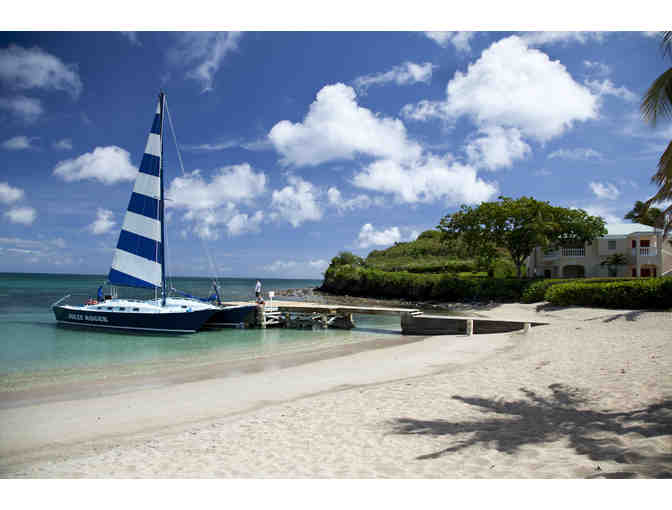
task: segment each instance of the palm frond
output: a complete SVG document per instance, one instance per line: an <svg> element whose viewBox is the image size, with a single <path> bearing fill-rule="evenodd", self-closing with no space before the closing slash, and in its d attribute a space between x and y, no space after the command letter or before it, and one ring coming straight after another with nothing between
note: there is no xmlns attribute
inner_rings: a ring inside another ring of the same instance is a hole
<svg viewBox="0 0 672 510"><path fill-rule="evenodd" d="M651 181L661 187L661 190L666 187L668 195L660 198L659 200L664 200L672 198L672 142L671 140L659 161L657 171L652 178ZM657 194L660 194L660 190Z"/></svg>
<svg viewBox="0 0 672 510"><path fill-rule="evenodd" d="M664 55L668 53L669 53L672 58L672 31L667 31L665 32L664 33L663 38L661 42L661 48L663 52Z"/></svg>
<svg viewBox="0 0 672 510"><path fill-rule="evenodd" d="M655 126L658 117L668 118L672 118L672 67L658 77L647 91L640 107L643 119Z"/></svg>

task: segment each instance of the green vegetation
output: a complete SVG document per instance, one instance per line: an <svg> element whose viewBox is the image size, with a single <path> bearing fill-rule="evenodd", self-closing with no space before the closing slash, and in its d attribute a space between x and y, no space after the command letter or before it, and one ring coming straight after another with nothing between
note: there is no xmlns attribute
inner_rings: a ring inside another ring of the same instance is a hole
<svg viewBox="0 0 672 510"><path fill-rule="evenodd" d="M648 308L665 309L672 307L672 278L650 278L640 279L625 281L589 283L585 282L578 282L564 283L552 286L545 292L545 299L554 305L565 306L576 305L609 308L644 309Z"/></svg>
<svg viewBox="0 0 672 510"><path fill-rule="evenodd" d="M445 242L441 233L436 230L428 230L419 235L415 241L399 243L385 250L374 250L366 258L364 265L367 267L391 272L406 271L416 273L445 273L474 272L478 270L476 262L466 256L466 250L459 240L453 243Z"/></svg>
<svg viewBox="0 0 672 510"><path fill-rule="evenodd" d="M532 252L536 246L547 247L581 245L607 233L603 218L590 216L583 210L551 206L548 202L541 202L529 197L523 197L516 199L500 196L498 202L483 202L477 207L462 205L460 210L441 219L439 229L450 239L460 239L468 248L471 257L480 257L487 266L493 264L499 248L505 248L517 270L518 277L522 277L522 268L524 261Z"/></svg>
<svg viewBox="0 0 672 510"><path fill-rule="evenodd" d="M630 220L635 223L660 228L664 227L664 219L662 211L659 209L654 207L650 207L644 202L640 201L636 201L634 207L624 217L624 219Z"/></svg>
<svg viewBox="0 0 672 510"><path fill-rule="evenodd" d="M523 303L534 303L546 300L547 291L554 286L567 283L580 282L587 285L596 284L600 284L610 282L623 281L627 281L627 279L621 278L582 278L580 279L542 279L533 281L526 287L522 293L520 301Z"/></svg>
<svg viewBox="0 0 672 510"><path fill-rule="evenodd" d="M619 253L615 253L608 256L599 264L602 266L607 266L608 272L610 277L617 277L617 270L619 265L628 265L628 260L625 254Z"/></svg>
<svg viewBox="0 0 672 510"><path fill-rule="evenodd" d="M374 250L365 259L345 250L333 258L326 272L321 290L335 294L420 301L521 301L527 304L546 300L559 305L576 305L617 308L668 308L672 306L672 279L589 278L585 279L521 279L523 262L536 246L551 247L581 245L607 233L602 218L589 216L585 211L558 207L526 197L515 200L501 196L498 202L484 203L475 208L464 206L458 212L444 217L437 230L424 231L415 241L399 243L385 250ZM610 268L610 275L616 267L628 261L623 254L614 254L602 263Z"/></svg>
<svg viewBox="0 0 672 510"><path fill-rule="evenodd" d="M325 274L322 290L336 294L344 294L355 296L373 297L427 301L431 300L454 301L482 300L515 301L519 299L524 288L530 282L515 278L461 278L450 275L430 274L419 274L407 272L388 272L371 268L346 265L335 266L331 265Z"/></svg>
<svg viewBox="0 0 672 510"><path fill-rule="evenodd" d="M647 91L642 101L641 110L644 119L655 126L658 118L668 119L672 118L672 67L670 67L655 80ZM660 203L672 199L672 142L671 140L660 158L656 172L651 179L654 184L658 185L658 192L645 203L649 206L654 203ZM672 56L672 31L668 31L663 34L661 46L664 55ZM672 222L669 215L672 214L672 204L663 211L664 218L668 218L665 224L665 235L672 227Z"/></svg>

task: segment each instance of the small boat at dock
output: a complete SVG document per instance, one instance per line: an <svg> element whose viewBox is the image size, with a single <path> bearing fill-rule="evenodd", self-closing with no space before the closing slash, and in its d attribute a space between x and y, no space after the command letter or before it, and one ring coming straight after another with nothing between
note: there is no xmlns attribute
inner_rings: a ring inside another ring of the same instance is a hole
<svg viewBox="0 0 672 510"><path fill-rule="evenodd" d="M212 317L219 312L225 311L213 304L196 299L170 296L166 287L165 248L163 149L163 130L167 96L161 91L146 146L125 216L108 277L108 282L113 285L154 290L155 298L145 301L99 296L99 300L80 305L62 305L57 302L51 305L58 324L80 327L171 333L188 333L198 331Z"/></svg>

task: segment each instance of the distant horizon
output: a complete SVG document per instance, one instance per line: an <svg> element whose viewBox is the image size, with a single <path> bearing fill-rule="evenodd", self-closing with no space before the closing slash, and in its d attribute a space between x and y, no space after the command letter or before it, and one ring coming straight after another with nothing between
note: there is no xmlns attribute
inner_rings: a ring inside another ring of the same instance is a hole
<svg viewBox="0 0 672 510"><path fill-rule="evenodd" d="M299 280L314 281L323 280L324 278L289 277L287 278L280 277L240 276L235 277L229 276L216 276L218 277L208 276L182 275L169 275L166 279L177 278L214 279L212 278L223 279L229 279L270 280ZM7 271L0 271L0 276L7 275L33 275L56 276L84 276L101 277L106 278L108 275L95 273L57 273L35 272Z"/></svg>

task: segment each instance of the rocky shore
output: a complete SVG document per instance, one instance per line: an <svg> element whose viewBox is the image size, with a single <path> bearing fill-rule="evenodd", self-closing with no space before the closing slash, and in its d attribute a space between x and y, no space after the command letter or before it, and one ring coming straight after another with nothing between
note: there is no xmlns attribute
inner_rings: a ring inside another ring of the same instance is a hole
<svg viewBox="0 0 672 510"><path fill-rule="evenodd" d="M439 312L468 313L480 309L487 310L498 304L494 302L450 303L431 301L416 301L361 297L345 295L337 295L324 292L316 288L303 288L275 290L275 296L292 301L306 301L325 304L360 306L399 307L405 307L419 309L426 312Z"/></svg>

